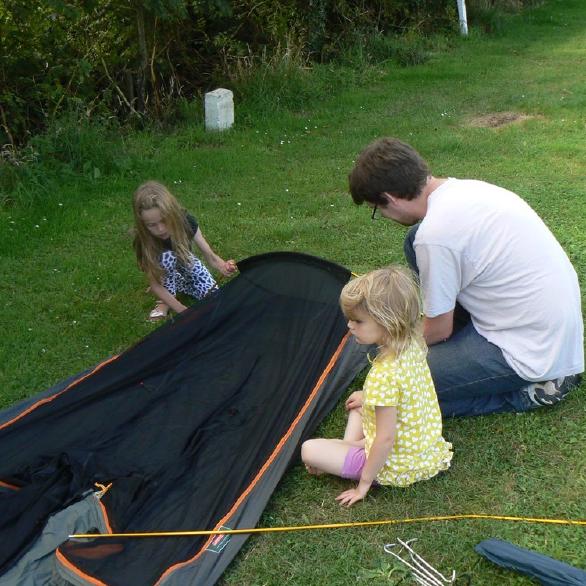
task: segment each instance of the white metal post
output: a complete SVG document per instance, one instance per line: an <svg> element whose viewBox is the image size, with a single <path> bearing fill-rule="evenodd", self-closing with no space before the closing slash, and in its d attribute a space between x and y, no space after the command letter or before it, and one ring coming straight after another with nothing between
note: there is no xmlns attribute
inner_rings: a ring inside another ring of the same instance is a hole
<svg viewBox="0 0 586 586"><path fill-rule="evenodd" d="M468 31L467 16L466 9L465 0L457 0L457 3L459 19L460 31L463 36L468 36Z"/></svg>

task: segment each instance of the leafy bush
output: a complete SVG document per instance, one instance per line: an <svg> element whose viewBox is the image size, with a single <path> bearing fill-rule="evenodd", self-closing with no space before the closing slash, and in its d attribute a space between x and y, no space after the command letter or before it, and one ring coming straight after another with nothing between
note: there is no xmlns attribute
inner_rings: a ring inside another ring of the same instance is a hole
<svg viewBox="0 0 586 586"><path fill-rule="evenodd" d="M201 93L219 86L232 88L244 110L243 122L285 109L300 110L320 97L376 74L375 65L389 60L401 67L424 63L430 54L428 33L455 32L458 25L454 0L276 0L267 3L254 0L135 0L126 3L113 0L50 0L40 3L6 0L0 6L0 146L0 186L3 201L28 198L18 196L20 182L43 185L42 173L74 173L94 182L104 174L123 172L130 163L122 145L118 124L144 128L154 124L175 125L178 121L203 119ZM502 24L501 8L532 4L538 0L469 0L471 20L476 19L486 31L497 32Z"/></svg>
<svg viewBox="0 0 586 586"><path fill-rule="evenodd" d="M261 2L253 0L136 0L128 3L111 0L51 0L40 3L6 0L0 6L0 52L5 56L0 64L0 144L22 145L68 110L81 104L89 116L113 115L122 120L170 120L177 110L176 104L179 99L191 100L232 69L235 61L250 59L266 63L291 51L297 64L331 61L347 50L347 40L356 34L366 39L376 35L393 36L408 30L425 33L447 25L453 17L452 0L280 0ZM394 53L403 64L420 62L424 54L413 47L406 51L397 47ZM257 76L256 83L270 83L266 69Z"/></svg>

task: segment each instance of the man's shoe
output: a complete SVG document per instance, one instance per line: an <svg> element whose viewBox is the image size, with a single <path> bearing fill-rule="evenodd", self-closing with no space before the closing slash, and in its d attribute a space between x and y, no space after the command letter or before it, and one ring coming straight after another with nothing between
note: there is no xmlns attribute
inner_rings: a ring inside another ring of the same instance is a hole
<svg viewBox="0 0 586 586"><path fill-rule="evenodd" d="M537 406L550 406L558 403L574 388L580 384L581 379L581 375L571 375L553 380L537 382L531 384L525 389L531 402Z"/></svg>

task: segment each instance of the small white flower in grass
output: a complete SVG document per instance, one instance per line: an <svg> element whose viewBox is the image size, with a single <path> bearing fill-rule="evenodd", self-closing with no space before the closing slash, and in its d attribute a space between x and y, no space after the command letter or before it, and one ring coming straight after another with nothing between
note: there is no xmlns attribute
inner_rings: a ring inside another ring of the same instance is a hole
<svg viewBox="0 0 586 586"><path fill-rule="evenodd" d="M289 192L289 189L287 188L284 190L287 192Z"/></svg>
<svg viewBox="0 0 586 586"><path fill-rule="evenodd" d="M330 207L334 207L334 204L330 204Z"/></svg>
<svg viewBox="0 0 586 586"><path fill-rule="evenodd" d="M45 353L47 351L45 350L47 349L43 348L41 349L42 353Z"/></svg>
<svg viewBox="0 0 586 586"><path fill-rule="evenodd" d="M39 229L37 228L40 228L40 225L36 224L35 227L35 228Z"/></svg>
<svg viewBox="0 0 586 586"><path fill-rule="evenodd" d="M29 332L32 331L32 328L29 327L28 330Z"/></svg>
<svg viewBox="0 0 586 586"><path fill-rule="evenodd" d="M283 140L281 140L280 143L282 145L286 142Z"/></svg>
<svg viewBox="0 0 586 586"><path fill-rule="evenodd" d="M63 206L63 203L62 204L61 202L57 204L61 207Z"/></svg>
<svg viewBox="0 0 586 586"><path fill-rule="evenodd" d="M241 206L241 202L237 202L237 205L240 206Z"/></svg>

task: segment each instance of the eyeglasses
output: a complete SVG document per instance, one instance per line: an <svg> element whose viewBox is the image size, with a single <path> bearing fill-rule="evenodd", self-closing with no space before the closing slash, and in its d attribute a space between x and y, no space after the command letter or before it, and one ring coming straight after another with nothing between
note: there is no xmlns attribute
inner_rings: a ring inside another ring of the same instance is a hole
<svg viewBox="0 0 586 586"><path fill-rule="evenodd" d="M378 208L378 204L375 204L372 210L371 220L373 220L373 222L376 218L376 213Z"/></svg>

